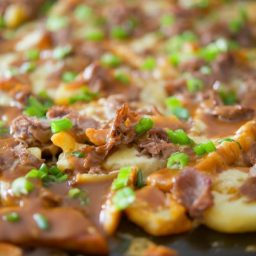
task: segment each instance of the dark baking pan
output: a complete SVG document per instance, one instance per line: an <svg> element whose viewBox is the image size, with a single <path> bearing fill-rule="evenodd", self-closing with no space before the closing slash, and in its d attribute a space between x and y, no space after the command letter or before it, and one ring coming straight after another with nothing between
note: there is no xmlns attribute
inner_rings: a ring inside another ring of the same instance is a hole
<svg viewBox="0 0 256 256"><path fill-rule="evenodd" d="M119 256L123 255L129 246L131 239L135 237L145 237L158 244L159 244L171 247L178 251L178 255L183 256L239 256L256 255L256 233L236 234L224 234L213 231L203 227L198 228L191 232L181 235L177 235L165 237L157 238L149 236L144 232L128 221L123 221L119 230L114 238L110 241L111 249L111 256Z"/></svg>

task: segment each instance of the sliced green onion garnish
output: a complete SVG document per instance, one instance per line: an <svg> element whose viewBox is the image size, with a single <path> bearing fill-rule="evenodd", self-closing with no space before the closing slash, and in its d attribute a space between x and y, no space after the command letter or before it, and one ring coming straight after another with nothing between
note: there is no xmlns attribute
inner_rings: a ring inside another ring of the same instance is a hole
<svg viewBox="0 0 256 256"><path fill-rule="evenodd" d="M31 96L30 96L28 100L28 102L27 106L24 111L25 114L29 116L34 116L41 117L45 116L46 113L48 109L48 107L44 105L38 100L35 97Z"/></svg>
<svg viewBox="0 0 256 256"><path fill-rule="evenodd" d="M81 21L87 20L87 19L92 17L93 11L91 7L81 4L82 5L79 5L75 8L74 13L74 14L76 18L77 19Z"/></svg>
<svg viewBox="0 0 256 256"><path fill-rule="evenodd" d="M53 57L54 59L61 60L68 56L71 52L72 51L72 47L68 45L69 46L58 47L54 49L53 53Z"/></svg>
<svg viewBox="0 0 256 256"><path fill-rule="evenodd" d="M113 199L114 206L119 210L123 210L125 209L134 202L136 197L135 196L135 192L130 188L128 186L117 191L115 195L114 194L112 201Z"/></svg>
<svg viewBox="0 0 256 256"><path fill-rule="evenodd" d="M90 41L96 41L94 42L101 41L104 39L104 33L101 29L97 28L90 28L92 29L88 29L85 33L85 38Z"/></svg>
<svg viewBox="0 0 256 256"><path fill-rule="evenodd" d="M208 66L203 66L200 68L200 72L205 75L208 75L212 73L212 71L210 67Z"/></svg>
<svg viewBox="0 0 256 256"><path fill-rule="evenodd" d="M115 79L119 81L124 84L129 84L130 80L129 75L123 71L119 70L117 70L114 75Z"/></svg>
<svg viewBox="0 0 256 256"><path fill-rule="evenodd" d="M168 137L172 143L182 145L189 145L193 143L193 140L189 138L189 137L184 130L180 129L174 130L176 131L168 129L167 132Z"/></svg>
<svg viewBox="0 0 256 256"><path fill-rule="evenodd" d="M137 124L135 126L135 130L137 134L142 134L146 132L152 128L154 124L153 120L150 118L143 117L145 118L141 118Z"/></svg>
<svg viewBox="0 0 256 256"><path fill-rule="evenodd" d="M232 90L228 90L224 88L220 88L219 91L219 96L220 96L222 100L225 105L233 105L237 103L237 97L236 92Z"/></svg>
<svg viewBox="0 0 256 256"><path fill-rule="evenodd" d="M113 68L117 67L121 65L121 59L117 56L113 54L109 53L104 54L101 58L101 63L105 66L112 68Z"/></svg>
<svg viewBox="0 0 256 256"><path fill-rule="evenodd" d="M51 122L51 129L52 133L57 133L62 131L66 131L71 129L73 125L71 120L67 118L65 118L61 119L55 120Z"/></svg>
<svg viewBox="0 0 256 256"><path fill-rule="evenodd" d="M200 156L205 154L208 153L212 152L216 150L216 148L213 142L211 141L207 141L209 142L199 144L194 147L193 149L196 154L196 155Z"/></svg>
<svg viewBox="0 0 256 256"><path fill-rule="evenodd" d="M11 187L12 193L16 196L21 196L22 194L26 195L33 191L34 189L34 185L24 177L19 177L21 178L18 178L12 182Z"/></svg>
<svg viewBox="0 0 256 256"><path fill-rule="evenodd" d="M27 50L25 53L26 58L31 61L34 61L39 59L40 55L40 51L37 49L29 49L31 50Z"/></svg>
<svg viewBox="0 0 256 256"><path fill-rule="evenodd" d="M188 164L189 160L189 156L187 154L179 152L175 152L177 153L173 153L168 159L167 163L167 167L171 169L181 169L183 168Z"/></svg>
<svg viewBox="0 0 256 256"><path fill-rule="evenodd" d="M230 21L228 25L229 25L229 29L234 33L238 33L242 28L245 24L248 18L248 16L245 9L243 8L240 9L239 17L236 18Z"/></svg>
<svg viewBox="0 0 256 256"><path fill-rule="evenodd" d="M13 223L18 222L20 221L20 217L18 213L14 212L9 212L11 213L8 213L4 215L3 216L3 220Z"/></svg>
<svg viewBox="0 0 256 256"><path fill-rule="evenodd" d="M71 153L72 155L78 158L82 158L86 156L85 155L83 152L79 151L75 151Z"/></svg>
<svg viewBox="0 0 256 256"><path fill-rule="evenodd" d="M202 48L199 54L202 58L209 62L215 60L220 53L226 52L228 51L230 47L230 43L225 39L224 38L220 38L214 42L207 45L206 47Z"/></svg>
<svg viewBox="0 0 256 256"><path fill-rule="evenodd" d="M4 125L6 125L4 121L0 120L0 137L7 135L9 132L9 128Z"/></svg>
<svg viewBox="0 0 256 256"><path fill-rule="evenodd" d="M41 230L48 230L49 228L49 223L46 217L43 215L39 213L37 213L33 215L33 218L37 225Z"/></svg>
<svg viewBox="0 0 256 256"><path fill-rule="evenodd" d="M111 189L112 188L113 190L117 190L124 187L128 185L129 178L131 173L132 169L131 167L124 167L120 169L118 174L117 178L113 181Z"/></svg>
<svg viewBox="0 0 256 256"><path fill-rule="evenodd" d="M74 81L77 75L77 73L75 72L69 71L67 71L62 74L62 79L63 81L69 83L67 82L71 82Z"/></svg>
<svg viewBox="0 0 256 256"><path fill-rule="evenodd" d="M111 34L112 38L118 39L122 40L120 39L124 39L128 37L128 34L124 28L120 26L118 26L114 27L111 31Z"/></svg>
<svg viewBox="0 0 256 256"><path fill-rule="evenodd" d="M78 198L80 196L81 192L82 191L78 188L73 188L69 190L68 195L70 198Z"/></svg>
<svg viewBox="0 0 256 256"><path fill-rule="evenodd" d="M136 185L137 188L141 188L141 187L145 186L145 184L143 174L141 170L138 170L137 174Z"/></svg>
<svg viewBox="0 0 256 256"><path fill-rule="evenodd" d="M152 70L156 68L156 63L157 65L155 58L151 57L147 57L144 61L142 65L142 69L145 70L151 71Z"/></svg>
<svg viewBox="0 0 256 256"><path fill-rule="evenodd" d="M174 109L173 109L172 113L177 117L180 119L187 120L189 117L189 113L187 109L183 107L178 107Z"/></svg>
<svg viewBox="0 0 256 256"><path fill-rule="evenodd" d="M5 21L3 17L3 16L0 15L0 29L4 28L5 26Z"/></svg>
<svg viewBox="0 0 256 256"><path fill-rule="evenodd" d="M68 22L68 18L63 16L50 16L47 20L46 25L47 29L51 31L57 31L67 26L69 21Z"/></svg>
<svg viewBox="0 0 256 256"><path fill-rule="evenodd" d="M26 62L22 64L20 68L20 72L23 73L28 73L33 72L36 68L36 64L33 62Z"/></svg>
<svg viewBox="0 0 256 256"><path fill-rule="evenodd" d="M174 53L180 52L180 51L183 47L185 43L190 42L194 42L198 40L198 38L193 32L189 31L186 31L182 33L182 34L171 37L167 42L166 47L166 49L169 54Z"/></svg>
<svg viewBox="0 0 256 256"><path fill-rule="evenodd" d="M231 138L222 138L224 139L221 139L217 142L221 143L226 142L233 142L237 143L240 149L242 149L242 148L241 144L237 141Z"/></svg>
<svg viewBox="0 0 256 256"><path fill-rule="evenodd" d="M173 25L175 21L175 17L173 15L167 14L162 16L160 21L162 26L164 26L164 27Z"/></svg>
<svg viewBox="0 0 256 256"><path fill-rule="evenodd" d="M202 90L204 86L203 81L197 78L193 77L192 77L188 79L187 80L187 88L189 92L194 93Z"/></svg>
<svg viewBox="0 0 256 256"><path fill-rule="evenodd" d="M175 66L175 67L179 65L181 61L181 57L179 53L173 53L171 54L170 54L168 58L170 63L174 66Z"/></svg>
<svg viewBox="0 0 256 256"><path fill-rule="evenodd" d="M174 115L180 119L187 120L189 117L189 113L187 109L183 107L181 101L177 98L173 96L166 99L165 103L169 111Z"/></svg>
<svg viewBox="0 0 256 256"><path fill-rule="evenodd" d="M83 102L89 102L93 100L99 96L100 95L96 92L91 92L88 88L84 88L82 89L81 89L80 93L71 97L69 100L69 103L72 104L73 104L80 101Z"/></svg>

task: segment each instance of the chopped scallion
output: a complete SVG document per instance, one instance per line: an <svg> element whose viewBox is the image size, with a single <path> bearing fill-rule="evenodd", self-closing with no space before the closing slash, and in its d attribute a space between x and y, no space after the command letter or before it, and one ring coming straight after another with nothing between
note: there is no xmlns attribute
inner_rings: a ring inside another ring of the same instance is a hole
<svg viewBox="0 0 256 256"><path fill-rule="evenodd" d="M77 75L77 73L75 72L69 71L67 71L63 73L62 76L62 80L67 83L74 81Z"/></svg>
<svg viewBox="0 0 256 256"><path fill-rule="evenodd" d="M37 213L33 215L33 218L37 225L41 230L48 230L49 228L49 223L46 217L43 215L39 213Z"/></svg>
<svg viewBox="0 0 256 256"><path fill-rule="evenodd" d="M208 153L212 152L216 150L216 148L213 142L211 141L207 141L209 142L199 144L194 147L193 149L196 154L196 155L200 156L205 154Z"/></svg>
<svg viewBox="0 0 256 256"><path fill-rule="evenodd" d="M33 191L34 189L34 185L24 177L19 177L21 178L18 178L12 182L11 187L12 193L16 196L21 196L22 194L26 195Z"/></svg>
<svg viewBox="0 0 256 256"><path fill-rule="evenodd" d="M71 153L73 154L72 155L78 158L82 158L86 156L85 155L83 152L79 151L75 151Z"/></svg>
<svg viewBox="0 0 256 256"><path fill-rule="evenodd" d="M101 41L104 39L104 33L101 29L97 28L90 28L92 29L88 29L85 33L85 38L90 41L96 41L94 42Z"/></svg>
<svg viewBox="0 0 256 256"><path fill-rule="evenodd" d="M142 134L146 132L152 128L154 124L153 120L150 118L149 118L144 117L139 120L139 121L135 126L135 130L137 134Z"/></svg>
<svg viewBox="0 0 256 256"><path fill-rule="evenodd" d="M142 69L145 70L151 71L155 69L157 64L156 61L156 59L152 57L147 57L144 61L142 65Z"/></svg>
<svg viewBox="0 0 256 256"><path fill-rule="evenodd" d="M59 60L61 60L68 56L71 52L72 51L72 47L68 45L67 46L63 46L55 48L53 52L53 58Z"/></svg>
<svg viewBox="0 0 256 256"><path fill-rule="evenodd" d="M112 38L118 39L123 40L121 39L126 39L128 37L128 33L127 32L124 28L120 26L118 26L114 27L111 31L111 34Z"/></svg>
<svg viewBox="0 0 256 256"><path fill-rule="evenodd" d="M192 77L188 79L187 80L187 88L190 93L194 93L202 90L204 86L203 81L197 78L193 77Z"/></svg>
<svg viewBox="0 0 256 256"><path fill-rule="evenodd" d="M54 32L55 31L57 31L67 26L69 21L68 22L68 18L63 16L50 16L47 20L46 25L47 29Z"/></svg>
<svg viewBox="0 0 256 256"><path fill-rule="evenodd" d="M134 202L136 197L135 196L135 192L130 188L128 186L117 191L115 195L113 197L113 202L115 207L119 210L123 210L125 209Z"/></svg>
<svg viewBox="0 0 256 256"><path fill-rule="evenodd" d="M117 56L111 53L105 53L101 58L101 62L103 65L108 67L113 68L117 67L121 65L121 59Z"/></svg>
<svg viewBox="0 0 256 256"><path fill-rule="evenodd" d="M19 222L20 220L20 215L18 213L14 212L9 212L11 213L8 213L4 215L3 216L3 220L7 221L11 223Z"/></svg>
<svg viewBox="0 0 256 256"><path fill-rule="evenodd" d="M183 168L188 164L189 160L189 156L187 154L180 152L175 152L177 153L173 153L168 159L167 163L167 167L171 169L181 169Z"/></svg>
<svg viewBox="0 0 256 256"><path fill-rule="evenodd" d="M131 167L124 167L120 169L117 177L113 182L112 184L112 188L113 190L117 190L124 187L128 185L129 178L131 173L132 169Z"/></svg>
<svg viewBox="0 0 256 256"><path fill-rule="evenodd" d="M93 11L91 7L81 4L82 5L79 5L75 8L74 13L74 14L76 18L77 19L81 21L87 20L87 19L92 17Z"/></svg>
<svg viewBox="0 0 256 256"><path fill-rule="evenodd" d="M189 145L193 143L193 140L189 138L189 137L184 130L180 129L174 130L176 131L168 129L167 132L168 137L172 143L182 145Z"/></svg>
<svg viewBox="0 0 256 256"><path fill-rule="evenodd" d="M65 118L61 119L55 120L51 122L51 129L52 133L57 133L62 131L66 131L71 129L73 125L71 120L67 118Z"/></svg>
<svg viewBox="0 0 256 256"><path fill-rule="evenodd" d="M30 49L26 51L25 54L26 58L31 61L34 61L39 59L40 55L40 51L37 49Z"/></svg>

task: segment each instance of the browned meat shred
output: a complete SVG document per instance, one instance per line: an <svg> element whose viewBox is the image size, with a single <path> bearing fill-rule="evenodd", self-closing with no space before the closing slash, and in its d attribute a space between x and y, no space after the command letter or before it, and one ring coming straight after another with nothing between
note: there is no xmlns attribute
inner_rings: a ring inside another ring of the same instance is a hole
<svg viewBox="0 0 256 256"><path fill-rule="evenodd" d="M83 148L83 152L87 155L85 159L80 159L74 158L75 165L81 170L87 171L94 170L98 171L102 162L109 154L111 150L118 146L123 145L127 145L131 143L135 140L136 136L136 132L135 131L134 126L137 121L137 116L135 112L131 111L128 105L124 104L121 108L117 110L115 117L110 125L109 131L106 137L106 144L99 146L95 146L87 145Z"/></svg>
<svg viewBox="0 0 256 256"><path fill-rule="evenodd" d="M40 145L46 144L50 142L51 133L50 126L49 122L45 120L26 116L22 115L15 118L11 124L10 131L13 137L16 139L24 141L30 146L42 146Z"/></svg>
<svg viewBox="0 0 256 256"><path fill-rule="evenodd" d="M149 131L146 135L146 136L140 139L139 140L137 146L141 154L144 154L151 157L157 157L161 159L167 159L170 155L170 154L175 152L178 149L173 145L175 144L170 143L170 142L166 133L163 129L158 128L154 128Z"/></svg>
<svg viewBox="0 0 256 256"><path fill-rule="evenodd" d="M37 168L42 164L42 160L41 160L37 158L29 152L24 144L14 140L15 139L6 139L0 141L0 171L4 173L7 176L17 177L27 172L33 168Z"/></svg>
<svg viewBox="0 0 256 256"><path fill-rule="evenodd" d="M254 110L249 108L245 108L245 107L238 105L234 105L236 106L217 106L213 111L213 115L216 115L220 120L232 122L233 121L244 121L252 119L254 116Z"/></svg>
<svg viewBox="0 0 256 256"><path fill-rule="evenodd" d="M175 181L173 188L173 192L175 197L186 207L192 217L200 217L204 211L210 207L213 203L213 198L211 192L211 179L205 174L193 168L186 168L178 175Z"/></svg>

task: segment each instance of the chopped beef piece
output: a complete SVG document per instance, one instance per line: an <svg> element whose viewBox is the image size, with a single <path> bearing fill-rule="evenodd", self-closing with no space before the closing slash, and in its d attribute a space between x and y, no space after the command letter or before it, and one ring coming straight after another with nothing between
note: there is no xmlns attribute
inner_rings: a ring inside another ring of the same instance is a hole
<svg viewBox="0 0 256 256"><path fill-rule="evenodd" d="M106 135L106 140L105 138L106 143L104 145L96 146L86 145L82 151L86 154L86 158L77 159L79 158L73 158L74 164L77 168L76 169L84 171L89 171L92 167L97 170L101 167L99 167L105 158L106 158L113 148L122 144L127 145L131 143L135 140L136 136L136 132L135 131L134 126L138 120L137 114L135 112L131 111L128 105L124 104L121 108L117 110L115 117L110 125L109 131Z"/></svg>
<svg viewBox="0 0 256 256"><path fill-rule="evenodd" d="M219 80L224 81L228 80L228 79L230 72L234 66L235 62L234 57L231 53L221 53L217 58L212 64L213 76L216 82L216 80Z"/></svg>
<svg viewBox="0 0 256 256"><path fill-rule="evenodd" d="M254 34L253 33L252 28L247 24L246 24L239 30L239 34L238 32L236 36L235 34L235 39L239 44L240 45L244 47L253 47L255 44L256 39Z"/></svg>
<svg viewBox="0 0 256 256"><path fill-rule="evenodd" d="M256 177L249 177L243 184L240 188L239 190L241 195L245 196L251 201L255 201L256 199Z"/></svg>
<svg viewBox="0 0 256 256"><path fill-rule="evenodd" d="M127 104L125 104L116 112L116 116L114 119L112 123L110 132L109 137L108 137L110 141L115 140L116 141L116 145L121 144L129 144L135 140L136 134L134 127L134 126L138 120L138 118L135 112L132 112Z"/></svg>
<svg viewBox="0 0 256 256"><path fill-rule="evenodd" d="M113 87L113 79L110 74L108 70L104 69L99 63L94 63L90 65L85 69L83 74L85 82L89 83L88 84L88 87L94 92L105 92L105 94L107 90L111 90Z"/></svg>
<svg viewBox="0 0 256 256"><path fill-rule="evenodd" d="M24 141L30 146L40 146L44 144L46 144L50 142L51 134L50 125L48 121L42 119L38 119L33 117L29 117L22 115L14 119L11 125L10 130L11 133L14 138L17 139Z"/></svg>
<svg viewBox="0 0 256 256"><path fill-rule="evenodd" d="M210 207L213 203L213 198L211 192L211 179L205 174L195 169L191 168L186 168L176 177L173 189L174 196L187 208L192 217L200 217L204 211Z"/></svg>
<svg viewBox="0 0 256 256"><path fill-rule="evenodd" d="M68 115L71 111L70 109L64 106L55 106L51 107L48 111L47 114L46 113L47 118L51 119L58 118L62 118Z"/></svg>
<svg viewBox="0 0 256 256"><path fill-rule="evenodd" d="M25 145L13 139L5 139L0 141L0 172L2 172L7 176L14 177L12 176L17 177L25 174L25 173L33 168L39 168L43 161L37 158L29 152Z"/></svg>
<svg viewBox="0 0 256 256"><path fill-rule="evenodd" d="M234 105L236 106L216 106L213 111L213 115L215 115L221 120L230 122L235 121L233 122L240 121L244 121L252 119L254 116L254 110L252 109L243 107L239 105Z"/></svg>
<svg viewBox="0 0 256 256"><path fill-rule="evenodd" d="M151 129L146 135L146 137L144 137L138 141L138 149L141 153L151 157L157 157L163 159L167 159L170 155L176 151L177 151L177 147L169 141L168 137L166 133L163 129L159 128L154 128L156 129Z"/></svg>

